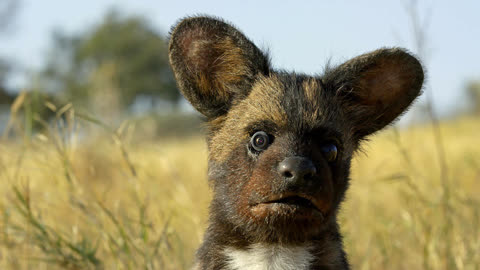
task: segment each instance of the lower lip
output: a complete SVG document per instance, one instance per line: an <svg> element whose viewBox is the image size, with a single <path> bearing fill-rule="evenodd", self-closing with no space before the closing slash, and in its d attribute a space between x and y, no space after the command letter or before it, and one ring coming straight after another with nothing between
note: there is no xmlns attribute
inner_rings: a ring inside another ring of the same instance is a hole
<svg viewBox="0 0 480 270"><path fill-rule="evenodd" d="M295 219L323 219L324 217L322 213L318 209L299 205L283 203L261 203L252 207L251 210L254 215L260 217L264 217L268 215L276 215L294 218Z"/></svg>

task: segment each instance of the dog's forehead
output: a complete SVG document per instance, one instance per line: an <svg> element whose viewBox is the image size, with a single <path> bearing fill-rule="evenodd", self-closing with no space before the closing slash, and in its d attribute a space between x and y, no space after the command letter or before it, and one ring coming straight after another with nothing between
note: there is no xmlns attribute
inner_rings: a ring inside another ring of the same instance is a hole
<svg viewBox="0 0 480 270"><path fill-rule="evenodd" d="M319 78L293 74L273 74L267 77L262 77L257 80L247 98L243 99L234 112L241 115L244 122L270 121L280 128L291 129L313 129L327 120L324 116L329 115L328 97L325 93Z"/></svg>
<svg viewBox="0 0 480 270"><path fill-rule="evenodd" d="M216 153L211 158L222 161L226 160L235 146L242 145L251 136L252 128L256 128L256 124L267 122L273 124L278 130L299 135L302 135L318 128L332 129L339 134L345 134L342 117L334 98L326 92L318 78L288 74L273 74L257 79L248 96L235 104L229 112L217 122L211 122L212 126L222 122L220 129L213 133L210 142L211 153Z"/></svg>

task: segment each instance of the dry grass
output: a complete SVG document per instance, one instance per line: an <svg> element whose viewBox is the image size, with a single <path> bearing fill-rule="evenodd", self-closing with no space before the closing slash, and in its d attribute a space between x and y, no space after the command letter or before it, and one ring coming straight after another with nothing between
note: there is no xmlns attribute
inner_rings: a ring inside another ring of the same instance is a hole
<svg viewBox="0 0 480 270"><path fill-rule="evenodd" d="M60 124L50 127L50 132L21 139L0 141L0 269L186 269L191 265L195 249L201 240L205 225L210 194L206 178L206 149L202 137L179 139L158 139L154 141L136 141L129 124L113 130L93 119L85 117L76 118L71 107L58 112ZM469 118L441 124L447 161L446 182L442 182L437 150L432 138L430 126L422 126L396 132L391 129L376 136L364 146L365 154L359 153L353 165L352 184L341 215L341 224L347 251L354 269L480 269L480 146L477 135L480 130L480 120ZM85 134L85 126L97 129L96 136Z"/></svg>

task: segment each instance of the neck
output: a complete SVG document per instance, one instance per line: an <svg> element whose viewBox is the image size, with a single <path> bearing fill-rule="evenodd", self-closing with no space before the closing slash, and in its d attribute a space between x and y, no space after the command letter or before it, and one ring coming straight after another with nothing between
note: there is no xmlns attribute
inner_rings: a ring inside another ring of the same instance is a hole
<svg viewBox="0 0 480 270"><path fill-rule="evenodd" d="M320 234L306 241L293 243L258 242L254 242L250 240L243 234L231 226L228 225L224 222L211 222L205 236L204 241L197 253L197 263L195 269L218 269L241 270L247 269L260 270L306 269L349 269L345 254L342 248L342 242L336 221Z"/></svg>

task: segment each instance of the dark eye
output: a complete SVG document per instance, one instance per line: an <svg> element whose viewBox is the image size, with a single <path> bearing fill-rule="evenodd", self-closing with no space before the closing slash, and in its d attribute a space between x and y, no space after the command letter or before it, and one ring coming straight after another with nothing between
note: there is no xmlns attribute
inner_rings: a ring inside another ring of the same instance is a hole
<svg viewBox="0 0 480 270"><path fill-rule="evenodd" d="M269 138L268 134L262 131L258 131L251 137L250 142L250 143L254 150L258 151L262 151L266 149L268 146L270 142L269 143Z"/></svg>
<svg viewBox="0 0 480 270"><path fill-rule="evenodd" d="M320 148L328 162L332 162L336 160L338 151L336 145L332 143L329 143L324 145Z"/></svg>

